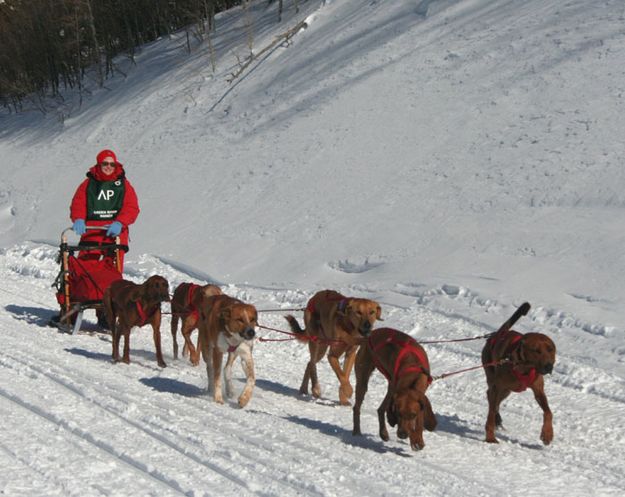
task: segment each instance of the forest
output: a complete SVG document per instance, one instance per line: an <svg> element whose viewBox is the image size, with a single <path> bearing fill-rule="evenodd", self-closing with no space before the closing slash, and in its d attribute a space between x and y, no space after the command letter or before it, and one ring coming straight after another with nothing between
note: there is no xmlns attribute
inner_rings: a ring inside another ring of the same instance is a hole
<svg viewBox="0 0 625 497"><path fill-rule="evenodd" d="M85 77L94 78L97 85L102 86L107 78L120 71L115 62L116 56L123 54L133 60L137 49L142 45L178 30L185 29L187 50L191 50L193 40L203 41L214 27L214 16L219 12L240 4L245 7L249 0L0 0L0 104L11 111L20 112L26 99L40 101L39 109L44 110L43 98L59 97L62 90L68 88L81 92L85 91Z"/></svg>

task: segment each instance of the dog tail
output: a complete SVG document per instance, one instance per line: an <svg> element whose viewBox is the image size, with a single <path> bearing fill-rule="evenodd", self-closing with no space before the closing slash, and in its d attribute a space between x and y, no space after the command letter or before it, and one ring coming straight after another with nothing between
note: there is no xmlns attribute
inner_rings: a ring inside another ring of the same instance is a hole
<svg viewBox="0 0 625 497"><path fill-rule="evenodd" d="M506 332L511 329L514 324L523 316L527 314L531 306L528 302L524 302L513 314L499 329L496 333L502 332Z"/></svg>
<svg viewBox="0 0 625 497"><path fill-rule="evenodd" d="M305 333L305 330L301 328L300 324L299 323L295 317L291 315L286 315L285 318L289 324L290 327L292 331L298 335L302 335L306 334ZM303 339L303 336L301 338L298 336L297 339Z"/></svg>

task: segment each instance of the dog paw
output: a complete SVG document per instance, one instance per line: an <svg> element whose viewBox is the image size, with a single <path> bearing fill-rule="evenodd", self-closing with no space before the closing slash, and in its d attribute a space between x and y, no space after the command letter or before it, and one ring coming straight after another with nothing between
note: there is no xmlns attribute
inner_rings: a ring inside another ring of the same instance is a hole
<svg viewBox="0 0 625 497"><path fill-rule="evenodd" d="M339 390L339 394L340 396L348 399L352 397L353 393L353 388L350 383L345 383L340 386Z"/></svg>
<svg viewBox="0 0 625 497"><path fill-rule="evenodd" d="M423 440L418 441L420 440L412 441L412 439L410 443L412 451L417 451L423 449L425 446L425 442L424 444Z"/></svg>
<svg viewBox="0 0 625 497"><path fill-rule="evenodd" d="M387 430L385 429L379 433L381 439L386 442L389 440L389 435Z"/></svg>
<svg viewBox="0 0 625 497"><path fill-rule="evenodd" d="M490 437L487 436L485 440L487 443L491 443L495 444L499 443L497 439L494 436Z"/></svg>
<svg viewBox="0 0 625 497"><path fill-rule="evenodd" d="M548 445L552 442L553 438L553 433L547 430L542 430L540 438L544 445Z"/></svg>

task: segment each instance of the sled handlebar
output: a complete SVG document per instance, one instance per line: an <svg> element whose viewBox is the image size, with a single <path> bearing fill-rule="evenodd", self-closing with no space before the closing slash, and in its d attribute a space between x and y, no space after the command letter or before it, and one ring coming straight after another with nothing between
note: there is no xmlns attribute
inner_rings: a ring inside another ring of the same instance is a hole
<svg viewBox="0 0 625 497"><path fill-rule="evenodd" d="M71 231L73 231L73 227L70 226L62 231L61 237L62 243L67 243L67 233ZM109 227L109 225L103 226L92 226L86 225L86 230L107 230ZM119 236L115 236L117 237L114 237L116 245L120 243L120 239Z"/></svg>

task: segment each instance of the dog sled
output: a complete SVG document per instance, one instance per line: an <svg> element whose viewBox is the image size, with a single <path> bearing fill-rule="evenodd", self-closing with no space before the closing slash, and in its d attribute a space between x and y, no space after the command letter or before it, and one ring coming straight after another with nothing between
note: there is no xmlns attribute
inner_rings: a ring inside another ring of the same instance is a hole
<svg viewBox="0 0 625 497"><path fill-rule="evenodd" d="M67 233L72 230L71 226L62 232L58 258L60 269L58 276L52 286L56 288L56 297L60 307L60 314L50 321L50 325L54 326L65 332L76 334L80 329L83 317L83 312L88 309L94 309L99 317L103 318L103 292L114 281L122 279L122 262L121 251L127 251L129 246L120 244L120 238L116 237L104 242L95 242L83 241L76 244L68 243ZM86 230L107 230L102 226L87 226Z"/></svg>

